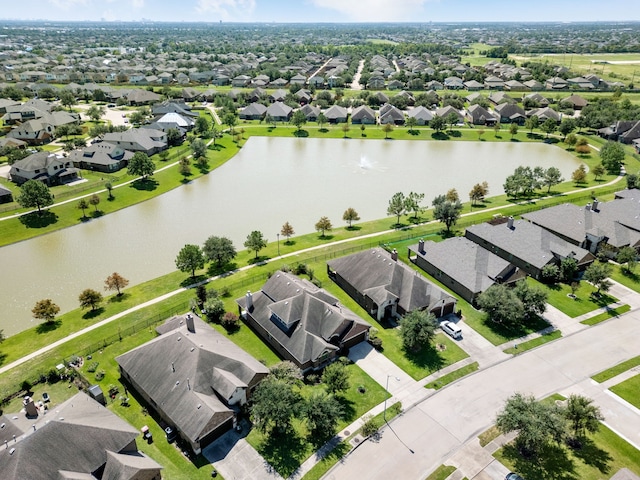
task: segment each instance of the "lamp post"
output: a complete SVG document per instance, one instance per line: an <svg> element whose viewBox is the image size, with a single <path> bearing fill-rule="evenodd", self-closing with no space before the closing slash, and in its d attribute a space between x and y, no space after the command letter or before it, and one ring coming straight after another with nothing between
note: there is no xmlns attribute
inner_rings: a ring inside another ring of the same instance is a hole
<svg viewBox="0 0 640 480"><path fill-rule="evenodd" d="M278 256L280 256L279 239L280 235L281 234L277 233L277 242Z"/></svg>
<svg viewBox="0 0 640 480"><path fill-rule="evenodd" d="M387 399L386 397L384 402L383 419L386 424L386 415L387 403ZM388 393L389 378L393 376L392 374L387 374L385 391L386 390ZM395 376L396 381L400 381L400 378L396 376L396 378Z"/></svg>

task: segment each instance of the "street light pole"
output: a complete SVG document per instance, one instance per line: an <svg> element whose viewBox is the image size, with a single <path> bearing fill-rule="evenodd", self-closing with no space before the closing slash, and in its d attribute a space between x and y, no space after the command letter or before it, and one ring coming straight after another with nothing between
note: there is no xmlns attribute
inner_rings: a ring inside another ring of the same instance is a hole
<svg viewBox="0 0 640 480"><path fill-rule="evenodd" d="M386 424L386 416L387 402L387 398L385 397L383 413L383 419ZM388 393L388 389L389 379L390 377L394 375L390 374L387 374L385 391L386 390ZM396 381L400 381L400 379L399 377L395 377Z"/></svg>
<svg viewBox="0 0 640 480"><path fill-rule="evenodd" d="M278 232L277 234L277 242L278 256L280 256L280 252L279 241L280 234Z"/></svg>

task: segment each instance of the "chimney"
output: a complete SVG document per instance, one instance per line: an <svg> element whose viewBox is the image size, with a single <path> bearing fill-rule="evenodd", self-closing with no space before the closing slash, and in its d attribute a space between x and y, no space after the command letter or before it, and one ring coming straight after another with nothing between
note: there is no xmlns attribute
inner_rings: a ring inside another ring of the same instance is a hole
<svg viewBox="0 0 640 480"><path fill-rule="evenodd" d="M396 249L394 248L391 253L391 258L392 260L397 262L398 258L398 253Z"/></svg>
<svg viewBox="0 0 640 480"><path fill-rule="evenodd" d="M418 251L420 254L424 254L425 252L424 245L425 243L423 239L420 239L418 243Z"/></svg>
<svg viewBox="0 0 640 480"><path fill-rule="evenodd" d="M247 291L246 295L245 296L246 304L246 308L247 312L251 311L253 308L253 302L252 295L251 291Z"/></svg>
<svg viewBox="0 0 640 480"><path fill-rule="evenodd" d="M513 216L510 216L508 219L507 223L507 227L511 230L515 229L514 228L514 220Z"/></svg>
<svg viewBox="0 0 640 480"><path fill-rule="evenodd" d="M594 199L593 202L592 210L596 212L598 211L599 201L596 199Z"/></svg>
<svg viewBox="0 0 640 480"><path fill-rule="evenodd" d="M585 210L590 211L591 209L591 203L587 203L585 207Z"/></svg>
<svg viewBox="0 0 640 480"><path fill-rule="evenodd" d="M186 322L187 328L190 332L195 333L195 327L193 315L189 313L189 314L186 315Z"/></svg>

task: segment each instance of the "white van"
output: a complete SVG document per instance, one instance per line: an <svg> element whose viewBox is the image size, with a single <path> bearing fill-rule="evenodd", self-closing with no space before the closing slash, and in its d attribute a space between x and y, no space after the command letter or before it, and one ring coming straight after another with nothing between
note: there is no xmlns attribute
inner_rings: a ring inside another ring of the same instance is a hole
<svg viewBox="0 0 640 480"><path fill-rule="evenodd" d="M462 336L462 331L460 327L454 323L449 321L443 321L440 326L443 331L455 339L460 339Z"/></svg>

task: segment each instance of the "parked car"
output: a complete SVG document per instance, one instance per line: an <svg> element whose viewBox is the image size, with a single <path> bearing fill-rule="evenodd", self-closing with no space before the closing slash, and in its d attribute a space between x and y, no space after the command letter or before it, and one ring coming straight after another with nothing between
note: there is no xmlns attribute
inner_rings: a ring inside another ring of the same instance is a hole
<svg viewBox="0 0 640 480"><path fill-rule="evenodd" d="M460 327L454 323L450 321L445 321L440 324L441 329L450 336L455 339L460 339L462 336L462 331Z"/></svg>
<svg viewBox="0 0 640 480"><path fill-rule="evenodd" d="M510 472L505 478L505 480L524 480L524 478L518 474L513 472Z"/></svg>

